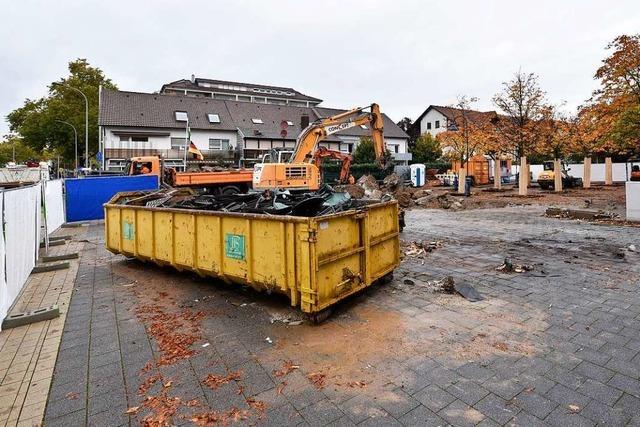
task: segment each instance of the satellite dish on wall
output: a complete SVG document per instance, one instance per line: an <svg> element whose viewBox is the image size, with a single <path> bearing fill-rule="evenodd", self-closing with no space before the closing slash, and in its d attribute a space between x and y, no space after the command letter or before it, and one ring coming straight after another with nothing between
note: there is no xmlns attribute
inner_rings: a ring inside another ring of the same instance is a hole
<svg viewBox="0 0 640 427"><path fill-rule="evenodd" d="M280 124L281 129L286 130L288 128L288 124L286 120L282 120Z"/></svg>
<svg viewBox="0 0 640 427"><path fill-rule="evenodd" d="M282 129L280 133L280 134L282 138L286 138L287 134L287 130L286 129Z"/></svg>

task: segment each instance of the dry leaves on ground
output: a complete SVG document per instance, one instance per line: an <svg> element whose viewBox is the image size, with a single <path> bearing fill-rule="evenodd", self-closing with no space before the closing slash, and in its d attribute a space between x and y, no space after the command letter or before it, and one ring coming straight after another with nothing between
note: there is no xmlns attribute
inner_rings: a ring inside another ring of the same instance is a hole
<svg viewBox="0 0 640 427"><path fill-rule="evenodd" d="M277 386L276 391L278 395L282 395L283 392L285 387L289 384L288 383L287 381L283 381Z"/></svg>
<svg viewBox="0 0 640 427"><path fill-rule="evenodd" d="M321 389L325 387L325 385L326 375L322 373L311 373L306 375L307 379L318 389Z"/></svg>
<svg viewBox="0 0 640 427"><path fill-rule="evenodd" d="M190 419L193 423L200 426L223 425L228 425L229 423L242 421L247 419L249 415L248 411L239 409L235 407L225 412L212 411L205 413L195 415Z"/></svg>
<svg viewBox="0 0 640 427"><path fill-rule="evenodd" d="M281 369L273 371L274 376L279 377L277 378L282 377L287 375L291 372L296 369L299 369L299 366L294 364L291 360L285 360Z"/></svg>
<svg viewBox="0 0 640 427"><path fill-rule="evenodd" d="M206 385L211 389L214 390L225 384L226 384L232 381L236 381L240 380L242 373L241 371L231 372L225 376L219 376L212 374L210 374L201 382Z"/></svg>

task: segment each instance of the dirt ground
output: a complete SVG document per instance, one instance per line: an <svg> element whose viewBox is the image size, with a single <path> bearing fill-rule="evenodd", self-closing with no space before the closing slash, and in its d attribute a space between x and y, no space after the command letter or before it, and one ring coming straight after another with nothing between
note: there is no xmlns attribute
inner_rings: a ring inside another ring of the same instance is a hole
<svg viewBox="0 0 640 427"><path fill-rule="evenodd" d="M411 202L404 202L405 207L416 207L440 209L445 208L452 209L451 202L456 201L462 204L456 209L474 209L497 208L512 206L529 206L534 205L564 207L576 209L596 210L616 214L620 219L624 219L625 211L625 191L624 186L595 186L588 189L578 188L566 189L559 193L542 190L536 186L530 187L527 196L519 196L516 187L510 185L503 187L502 191L497 191L490 187L473 187L470 197L459 196L449 187L429 187L434 197L419 204L412 198ZM410 194L421 190L405 189ZM442 203L443 198L450 203Z"/></svg>

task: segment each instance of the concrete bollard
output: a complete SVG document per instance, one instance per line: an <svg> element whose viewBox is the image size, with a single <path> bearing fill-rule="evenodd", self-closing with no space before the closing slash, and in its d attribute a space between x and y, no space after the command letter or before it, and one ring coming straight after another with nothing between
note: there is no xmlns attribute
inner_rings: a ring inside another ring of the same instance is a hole
<svg viewBox="0 0 640 427"><path fill-rule="evenodd" d="M606 157L605 160L605 185L611 185L613 184L612 173L612 161L611 157Z"/></svg>
<svg viewBox="0 0 640 427"><path fill-rule="evenodd" d="M497 159L494 162L494 189L501 189L501 176L500 161L501 160Z"/></svg>
<svg viewBox="0 0 640 427"><path fill-rule="evenodd" d="M520 158L519 184L518 191L520 196L526 196L528 193L528 171L527 160L526 155Z"/></svg>
<svg viewBox="0 0 640 427"><path fill-rule="evenodd" d="M591 159L590 157L586 157L584 158L583 173L583 188L590 188L591 186Z"/></svg>
<svg viewBox="0 0 640 427"><path fill-rule="evenodd" d="M457 192L460 194L464 194L465 190L466 174L466 169L462 168L459 168L458 175L458 188Z"/></svg>
<svg viewBox="0 0 640 427"><path fill-rule="evenodd" d="M557 192L562 192L563 188L562 187L562 172L561 161L558 159L554 159L554 191Z"/></svg>

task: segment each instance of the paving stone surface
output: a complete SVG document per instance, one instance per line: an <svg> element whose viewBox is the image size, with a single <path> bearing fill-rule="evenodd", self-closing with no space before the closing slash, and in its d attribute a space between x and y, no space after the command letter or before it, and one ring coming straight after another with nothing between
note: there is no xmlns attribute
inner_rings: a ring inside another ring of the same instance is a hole
<svg viewBox="0 0 640 427"><path fill-rule="evenodd" d="M78 268L78 260L72 259L66 269L31 274L11 309L11 315L48 307L54 304L59 306L60 316L54 319L30 324L4 330L0 332L0 426L25 426L40 425L43 419L48 395L61 340L62 332ZM58 229L53 236L69 236L64 245L50 246L48 253L44 248L40 250L40 256L49 255L64 255L77 252L83 248L82 238L85 227L70 229ZM38 264L42 264L41 257Z"/></svg>
<svg viewBox="0 0 640 427"><path fill-rule="evenodd" d="M91 226L82 255L46 406L45 425L135 425L181 399L170 412L172 424L191 424L196 415L227 417L242 424L281 426L422 425L558 425L637 425L640 417L640 254L626 250L631 243L640 247L640 229L542 217L540 206L453 212L430 210L409 210L402 241L443 241L443 246L422 257L406 257L391 284L373 287L336 307L332 317L322 324L291 326L282 320L299 316L282 298L110 254L104 249L101 225ZM485 299L472 304L459 296L431 292L429 282L446 276L473 285ZM188 345L194 354L168 362L165 338L174 343L192 334L196 338ZM522 273L507 273L495 270L507 256L513 263L531 265L534 270ZM206 378L221 380L233 377L212 388L207 385ZM190 325L185 333L181 327L162 329L162 321L170 325ZM281 372L289 361L291 372Z"/></svg>

